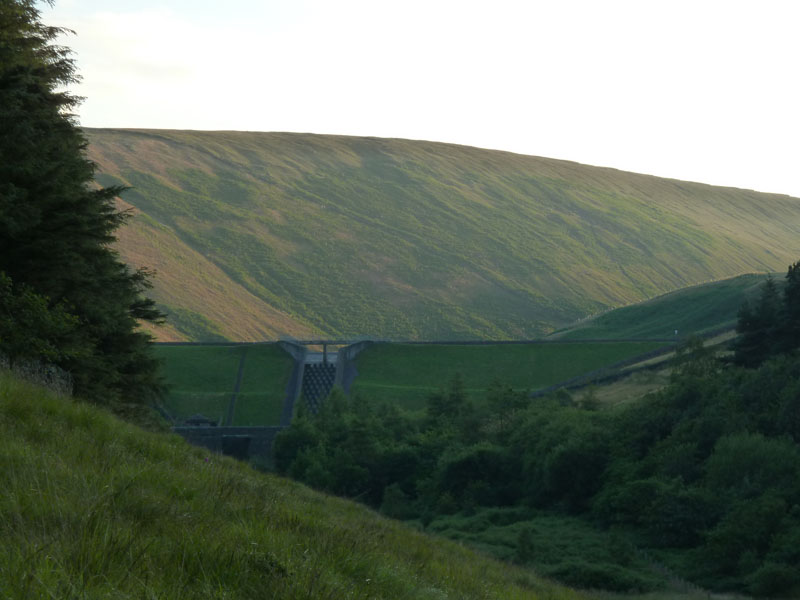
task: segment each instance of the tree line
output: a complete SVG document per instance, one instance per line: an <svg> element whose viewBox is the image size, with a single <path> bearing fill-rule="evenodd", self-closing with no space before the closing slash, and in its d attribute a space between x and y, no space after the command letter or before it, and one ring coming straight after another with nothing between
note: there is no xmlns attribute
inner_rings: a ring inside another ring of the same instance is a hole
<svg viewBox="0 0 800 600"><path fill-rule="evenodd" d="M782 291L774 280L768 280L757 303L742 307L732 357L720 357L695 339L679 350L668 386L627 407L600 410L589 394L581 398L562 392L532 401L527 394L495 382L481 403L469 400L457 376L447 388L429 398L424 415L413 415L335 390L316 415L302 410L289 429L278 436L275 447L275 469L317 488L364 502L388 515L424 526L443 515L464 515L508 509L578 518L656 554L680 575L709 589L738 591L767 596L795 593L800 582L800 356L797 351L800 336L796 336L800 262L790 266ZM612 563L604 573L590 572L582 581L573 570L552 571L570 584L626 589L647 585ZM526 536L520 535L516 559L537 564Z"/></svg>

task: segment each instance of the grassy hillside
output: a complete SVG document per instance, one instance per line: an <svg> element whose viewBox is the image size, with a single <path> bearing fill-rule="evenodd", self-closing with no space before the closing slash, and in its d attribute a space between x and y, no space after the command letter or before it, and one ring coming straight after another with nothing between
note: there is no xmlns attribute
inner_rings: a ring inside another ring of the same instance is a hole
<svg viewBox="0 0 800 600"><path fill-rule="evenodd" d="M170 314L172 326L160 335L173 338L254 340L286 335L374 336L397 339L521 339L542 335L592 313L650 298L685 286L751 272L777 271L800 257L800 199L650 177L567 162L437 143L367 138L271 133L114 130L88 130L90 158L97 163L99 183L133 185L122 197L138 214L120 235L119 251L132 264L153 266L159 273L153 295Z"/></svg>
<svg viewBox="0 0 800 600"><path fill-rule="evenodd" d="M314 598L469 599L578 599L584 596L538 579L531 572L484 558L456 544L426 536L381 517L362 506L328 497L291 482L254 472L245 465L187 446L179 437L145 433L95 408L53 396L0 372L0 532L0 588L4 599L56 598L115 599L134 598L185 599Z"/></svg>
<svg viewBox="0 0 800 600"><path fill-rule="evenodd" d="M700 334L727 326L735 327L738 312L744 301L756 297L767 275L749 274L721 281L690 287L658 297L649 301L617 309L583 321L551 335L553 339L662 338L672 337L676 329L680 337Z"/></svg>
<svg viewBox="0 0 800 600"><path fill-rule="evenodd" d="M240 365L242 366L242 379L236 399L232 425L275 425L279 423L286 389L293 365L292 357L275 344L225 346L216 345L202 346L186 346L158 345L154 347L154 354L162 361L164 376L169 389L163 404L170 415L178 421L195 414L200 413L212 420L224 423L234 391Z"/></svg>
<svg viewBox="0 0 800 600"><path fill-rule="evenodd" d="M465 390L470 398L477 400L485 396L485 391L495 382L500 382L518 390L536 390L658 348L665 344L657 342L618 342L614 343L560 343L505 345L433 345L381 344L370 347L359 354L356 359L358 374L351 391L371 401L386 402L410 410L424 409L428 395L450 386L451 378L458 374L462 378Z"/></svg>

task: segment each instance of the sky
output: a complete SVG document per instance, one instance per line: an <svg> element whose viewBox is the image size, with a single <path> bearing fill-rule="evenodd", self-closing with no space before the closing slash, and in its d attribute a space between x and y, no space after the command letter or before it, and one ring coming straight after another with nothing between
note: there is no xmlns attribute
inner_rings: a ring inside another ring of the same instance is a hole
<svg viewBox="0 0 800 600"><path fill-rule="evenodd" d="M82 82L71 91L86 98L78 110L80 124L87 127L112 127L303 132L432 140L562 159L637 172L800 197L800 2L775 0L628 0L455 0L57 0L53 8L41 2L42 21L76 31L59 42L72 48Z"/></svg>

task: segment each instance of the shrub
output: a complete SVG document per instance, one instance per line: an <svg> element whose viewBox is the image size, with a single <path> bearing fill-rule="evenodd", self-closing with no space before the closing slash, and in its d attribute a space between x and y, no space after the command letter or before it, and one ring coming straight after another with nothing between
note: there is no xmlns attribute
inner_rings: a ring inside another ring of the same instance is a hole
<svg viewBox="0 0 800 600"><path fill-rule="evenodd" d="M561 563L546 570L544 574L570 586L587 589L601 589L620 592L640 592L649 590L653 588L653 582L629 570L617 565L598 563L591 564L577 560L573 560Z"/></svg>
<svg viewBox="0 0 800 600"><path fill-rule="evenodd" d="M766 562L748 578L748 591L757 596L774 596L784 594L796 585L800 583L800 574L796 568L785 564L770 562Z"/></svg>

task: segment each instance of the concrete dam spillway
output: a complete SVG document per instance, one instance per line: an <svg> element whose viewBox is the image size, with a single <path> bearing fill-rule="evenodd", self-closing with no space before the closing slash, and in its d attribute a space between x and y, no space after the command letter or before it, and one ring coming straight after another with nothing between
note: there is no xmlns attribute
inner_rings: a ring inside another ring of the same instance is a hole
<svg viewBox="0 0 800 600"><path fill-rule="evenodd" d="M244 363L243 353L235 388L227 418L217 422L198 414L173 426L173 430L191 443L221 453L245 460L252 456L269 456L275 436L291 423L297 400L303 402L310 411L316 413L335 385L339 385L347 392L355 376L353 360L358 353L372 342L361 342L355 343L320 341L296 342L283 341L276 343L294 359L294 366L286 387L280 424L273 426L232 426L231 414L235 405ZM308 346L322 346L322 352L309 351ZM328 352L328 345L339 346L339 351ZM190 342L176 345L195 345Z"/></svg>

